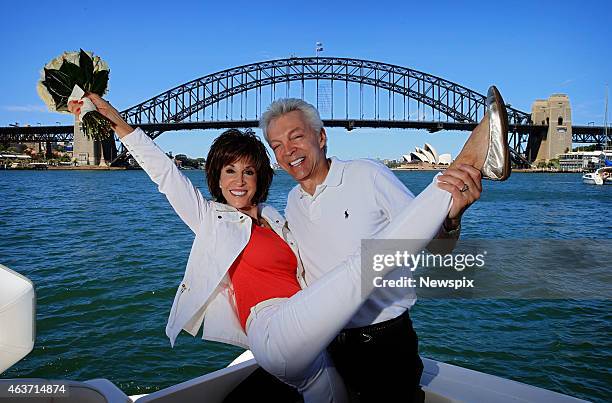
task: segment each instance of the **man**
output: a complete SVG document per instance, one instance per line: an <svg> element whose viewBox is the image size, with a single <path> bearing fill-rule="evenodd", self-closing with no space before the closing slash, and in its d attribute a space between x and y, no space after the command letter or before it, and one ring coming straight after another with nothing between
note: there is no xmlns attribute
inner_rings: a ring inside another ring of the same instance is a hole
<svg viewBox="0 0 612 403"><path fill-rule="evenodd" d="M306 283L311 283L335 266L360 247L361 240L371 238L384 229L399 211L409 207L414 196L387 167L368 160L344 161L326 157L327 135L317 111L313 106L299 99L283 99L273 103L262 117L260 126L281 167L300 184L290 192L285 213L291 230L297 240L306 275ZM418 355L418 342L409 317L409 309L416 301L415 295L402 288L379 288L366 302L340 335L330 344L329 351L348 386L362 402L372 401L411 400L417 392L422 370L422 363ZM480 197L481 185L480 172L471 166L450 167L440 178L440 187L453 195L453 204L445 223L440 229L438 238L458 239L461 216L467 207Z"/></svg>
<svg viewBox="0 0 612 403"><path fill-rule="evenodd" d="M284 99L272 103L260 121L260 126L280 166L297 181L298 185L290 192L285 212L289 226L298 243L300 255L304 265L306 283L310 284L359 248L363 239L373 238L389 224L399 211L409 207L414 196L389 169L378 163L368 160L342 161L336 158L327 158L327 135L317 110L311 105L299 99ZM330 345L328 349L353 398L362 402L418 401L422 399L419 383L423 367L418 351L418 341L409 316L409 309L416 300L415 294L403 288L379 288L369 298L347 326ZM438 186L452 194L453 202L447 218L438 234L438 238L455 240L459 237L461 214L481 196L481 172L471 166L459 164L448 169L439 178ZM260 391L263 384L272 385L276 381L266 378L262 371L258 372L237 389L234 396L248 396L248 390L255 384Z"/></svg>

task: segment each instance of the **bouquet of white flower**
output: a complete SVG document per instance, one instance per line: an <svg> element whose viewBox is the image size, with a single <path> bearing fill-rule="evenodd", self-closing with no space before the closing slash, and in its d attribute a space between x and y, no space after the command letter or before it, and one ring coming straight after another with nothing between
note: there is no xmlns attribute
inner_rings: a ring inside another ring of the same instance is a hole
<svg viewBox="0 0 612 403"><path fill-rule="evenodd" d="M79 118L84 134L95 140L102 140L111 136L112 130L110 122L98 112L96 108L90 100L84 96L86 92L93 93L103 96L106 92L108 87L109 71L108 65L97 56L90 52L86 52L81 49L79 52L66 52L53 60L46 65L41 73L41 79L38 83L37 90L39 95L51 112L69 113L68 102L75 100L83 101Z"/></svg>

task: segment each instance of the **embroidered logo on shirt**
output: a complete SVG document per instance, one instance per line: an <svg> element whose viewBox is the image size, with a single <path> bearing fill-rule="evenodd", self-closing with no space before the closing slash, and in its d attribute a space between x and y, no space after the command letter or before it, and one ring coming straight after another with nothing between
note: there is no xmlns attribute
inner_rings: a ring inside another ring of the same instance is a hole
<svg viewBox="0 0 612 403"><path fill-rule="evenodd" d="M348 219L349 215L348 210L349 209L345 210L344 215L345 215L345 219Z"/></svg>

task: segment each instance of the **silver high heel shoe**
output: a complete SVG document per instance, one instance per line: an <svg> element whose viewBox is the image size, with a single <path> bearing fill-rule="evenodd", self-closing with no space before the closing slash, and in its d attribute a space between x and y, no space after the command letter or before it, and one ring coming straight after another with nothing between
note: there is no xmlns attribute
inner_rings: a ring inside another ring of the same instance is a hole
<svg viewBox="0 0 612 403"><path fill-rule="evenodd" d="M483 178L498 181L504 181L510 176L511 172L510 155L508 143L508 119L505 104L499 92L495 86L491 86L488 90L486 104L489 120L489 146L484 164L481 170Z"/></svg>

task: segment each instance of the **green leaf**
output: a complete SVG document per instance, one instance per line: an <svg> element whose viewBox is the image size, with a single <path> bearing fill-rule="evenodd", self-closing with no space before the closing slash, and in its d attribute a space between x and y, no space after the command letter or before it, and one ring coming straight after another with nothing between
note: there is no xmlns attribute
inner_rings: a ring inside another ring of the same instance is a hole
<svg viewBox="0 0 612 403"><path fill-rule="evenodd" d="M109 75L109 70L101 70L94 73L91 87L90 92L103 96L106 90L108 85Z"/></svg>
<svg viewBox="0 0 612 403"><path fill-rule="evenodd" d="M68 61L64 60L59 70L64 73L71 78L74 83L79 85L82 89L85 83L85 77L83 72L80 67L75 64Z"/></svg>
<svg viewBox="0 0 612 403"><path fill-rule="evenodd" d="M45 73L45 81L49 90L54 89L52 90L62 95L69 96L73 88L75 83L70 76L63 72L59 70L49 69L44 69Z"/></svg>
<svg viewBox="0 0 612 403"><path fill-rule="evenodd" d="M88 82L90 84L93 77L93 69L94 71L93 61L86 52L81 49L80 48L79 61L80 68L84 75L85 79L84 85L87 86Z"/></svg>
<svg viewBox="0 0 612 403"><path fill-rule="evenodd" d="M49 93L52 97L56 106L56 110L60 111L63 110L67 110L67 102L70 94L66 95L65 92L58 92L54 87L50 86L45 82L42 83L46 86Z"/></svg>
<svg viewBox="0 0 612 403"><path fill-rule="evenodd" d="M52 89L46 81L43 81L42 84L46 87L54 102L56 106L56 111L62 103L64 99L68 100L67 99L61 95L57 94L57 92Z"/></svg>

